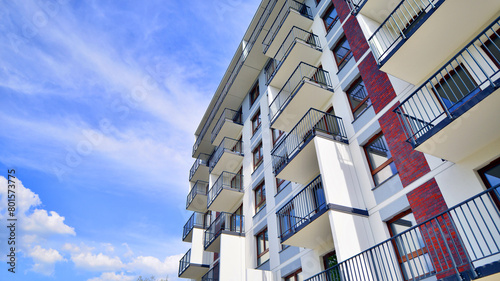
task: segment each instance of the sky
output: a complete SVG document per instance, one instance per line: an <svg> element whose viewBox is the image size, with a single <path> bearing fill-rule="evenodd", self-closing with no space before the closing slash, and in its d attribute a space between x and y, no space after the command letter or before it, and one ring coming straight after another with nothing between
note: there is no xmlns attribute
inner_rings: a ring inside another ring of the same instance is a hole
<svg viewBox="0 0 500 281"><path fill-rule="evenodd" d="M191 214L185 210L189 170L194 161L191 155L195 131L202 116L241 40L261 0L174 0L96 1L56 0L18 1L0 0L0 281L17 280L131 281L143 276L169 277L169 281L177 281L178 263L191 244L182 242L182 228ZM9 236L8 183L15 187L15 274L8 271ZM9 169L14 177L8 182Z"/></svg>

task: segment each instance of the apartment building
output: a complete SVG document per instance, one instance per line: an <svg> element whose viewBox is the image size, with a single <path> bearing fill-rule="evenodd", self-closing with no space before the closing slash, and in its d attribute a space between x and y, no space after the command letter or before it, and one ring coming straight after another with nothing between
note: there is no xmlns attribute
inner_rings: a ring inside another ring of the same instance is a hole
<svg viewBox="0 0 500 281"><path fill-rule="evenodd" d="M202 281L379 280L500 280L500 137L500 0L305 0L263 0L208 107L196 131L192 155L195 160L189 174L189 189L186 206L193 214L184 227L183 239L192 246L179 263L179 277Z"/></svg>

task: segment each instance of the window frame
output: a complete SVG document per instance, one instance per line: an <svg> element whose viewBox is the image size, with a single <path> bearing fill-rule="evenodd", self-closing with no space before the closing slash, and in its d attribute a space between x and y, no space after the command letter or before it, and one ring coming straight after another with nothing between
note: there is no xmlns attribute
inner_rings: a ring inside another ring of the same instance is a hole
<svg viewBox="0 0 500 281"><path fill-rule="evenodd" d="M269 243L270 242L266 241L266 237L268 237L268 230L267 225L265 228L255 235L256 239L256 249L257 257L256 255L257 266L259 266L268 261L270 259L269 258L265 261L263 261L259 262L260 258L261 258L268 253L269 253ZM259 251L259 237L262 236L263 236L263 244L264 248L262 252L260 254Z"/></svg>
<svg viewBox="0 0 500 281"><path fill-rule="evenodd" d="M334 59L336 63L339 72L343 68L352 57L352 49L350 46L349 42L346 37L344 33L342 35L331 49L334 56ZM347 43L349 47L349 51L344 55L340 61L338 60L336 50L341 49L339 48L343 47L344 42L348 42Z"/></svg>
<svg viewBox="0 0 500 281"><path fill-rule="evenodd" d="M252 158L254 167L254 171L262 164L263 160L263 148L262 141L260 141L255 147L252 151ZM255 156L257 151L259 157L256 162L256 160Z"/></svg>
<svg viewBox="0 0 500 281"><path fill-rule="evenodd" d="M330 5L322 15L321 18L324 24L326 31L327 35L339 19L339 16L337 11L336 10L335 6L331 3ZM336 16L328 26L325 19L325 17L330 17L330 16L334 10L336 14Z"/></svg>
<svg viewBox="0 0 500 281"><path fill-rule="evenodd" d="M383 163L376 168L374 169L372 168L371 161L369 157L369 153L367 149L368 146L372 143L378 138L381 137L385 137L382 131L381 131L368 140L368 142L364 145L363 146L363 150L365 151L365 155L368 163L367 163L371 173L372 178L374 182L375 186L378 186L396 174L397 174L397 172L392 175L388 178L378 183L375 179L375 175L382 170L388 166L392 163L394 163L394 160L391 152L391 157ZM385 140L385 143L387 143L387 140Z"/></svg>
<svg viewBox="0 0 500 281"><path fill-rule="evenodd" d="M260 107L252 117L251 119L252 127L252 136L258 131L262 124L261 119L261 114ZM256 121L257 121L257 124L253 123Z"/></svg>
<svg viewBox="0 0 500 281"><path fill-rule="evenodd" d="M277 194L283 190L286 186L285 184L286 180L275 177L276 184Z"/></svg>
<svg viewBox="0 0 500 281"><path fill-rule="evenodd" d="M360 112L357 116L355 115L356 111L360 109L363 105L369 101L370 101L370 99L363 81L362 77L358 77L350 86L346 91L346 95L348 96L348 100L354 119L359 118L357 117L361 116L364 111L364 110ZM366 97L361 101L359 103L354 109L350 98L352 92L359 86L363 87L366 94ZM367 108L371 105L369 104L368 103Z"/></svg>
<svg viewBox="0 0 500 281"><path fill-rule="evenodd" d="M259 89L259 83L257 82L252 88L250 91L249 96L250 94L250 107L253 106L253 105L258 98L260 94Z"/></svg>
<svg viewBox="0 0 500 281"><path fill-rule="evenodd" d="M301 273L302 273L302 268L300 268L290 274L282 278L285 280L283 281L298 281L299 279L298 275ZM292 279L293 277L293 280Z"/></svg>
<svg viewBox="0 0 500 281"><path fill-rule="evenodd" d="M263 209L266 205L266 193L265 182L264 180L258 184L254 189L255 209L255 213L257 213ZM260 193L260 198L258 198L258 196Z"/></svg>
<svg viewBox="0 0 500 281"><path fill-rule="evenodd" d="M271 128L271 132L273 147L276 145L285 134L285 132L277 129ZM277 137L275 139L275 132L277 131L279 133Z"/></svg>

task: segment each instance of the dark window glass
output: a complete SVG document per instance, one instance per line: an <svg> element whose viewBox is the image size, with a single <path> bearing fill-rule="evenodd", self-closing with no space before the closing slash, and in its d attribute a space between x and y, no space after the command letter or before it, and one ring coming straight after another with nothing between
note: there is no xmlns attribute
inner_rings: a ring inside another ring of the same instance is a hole
<svg viewBox="0 0 500 281"><path fill-rule="evenodd" d="M256 235L257 243L257 265L260 265L268 260L269 260L268 236L268 233L267 228Z"/></svg>
<svg viewBox="0 0 500 281"><path fill-rule="evenodd" d="M255 203L256 213L260 211L266 204L265 184L264 182L263 182L256 187L258 188L255 188Z"/></svg>
<svg viewBox="0 0 500 281"><path fill-rule="evenodd" d="M252 89L250 92L250 106L252 106L258 97L259 95L259 87L258 82Z"/></svg>
<svg viewBox="0 0 500 281"><path fill-rule="evenodd" d="M392 158L391 154L386 141L384 135L378 134L371 140L365 145L365 149L371 171L375 184L378 185L386 180L396 173L398 172Z"/></svg>
<svg viewBox="0 0 500 281"><path fill-rule="evenodd" d="M449 111L453 111L457 109L465 102L472 97L476 93L480 90L475 82L472 77L465 68L464 65L460 64L455 69L450 71L446 71L446 73L434 86L433 90L440 96L441 100L444 104L442 105L447 107Z"/></svg>
<svg viewBox="0 0 500 281"><path fill-rule="evenodd" d="M361 115L364 111L371 103L371 102L368 96L365 88L364 83L361 79L356 80L352 85L347 91L347 93L352 112L355 119Z"/></svg>
<svg viewBox="0 0 500 281"><path fill-rule="evenodd" d="M328 33L337 21L338 19L338 15L336 10L334 6L332 5L331 5L322 17L327 33Z"/></svg>
<svg viewBox="0 0 500 281"><path fill-rule="evenodd" d="M335 60L339 70L341 70L349 60L352 56L352 53L348 42L345 36L343 36L337 43L334 47L333 50Z"/></svg>
<svg viewBox="0 0 500 281"><path fill-rule="evenodd" d="M254 133L260 128L261 124L260 109L259 112L258 110L254 116L251 121L252 121L252 134L256 134Z"/></svg>
<svg viewBox="0 0 500 281"><path fill-rule="evenodd" d="M253 150L253 159L254 169L255 169L259 166L263 159L263 152L262 143L258 143L260 144Z"/></svg>

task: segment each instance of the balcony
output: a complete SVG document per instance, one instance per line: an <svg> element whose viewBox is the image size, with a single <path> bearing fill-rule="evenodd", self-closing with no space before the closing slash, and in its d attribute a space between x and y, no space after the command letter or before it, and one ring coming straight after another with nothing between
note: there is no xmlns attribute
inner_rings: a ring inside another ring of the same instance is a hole
<svg viewBox="0 0 500 281"><path fill-rule="evenodd" d="M239 169L241 165L243 158L243 145L242 141L237 140L226 137L224 137L220 144L215 150L210 160L209 165L209 172L213 174L220 174L224 171L235 171Z"/></svg>
<svg viewBox="0 0 500 281"><path fill-rule="evenodd" d="M206 202L207 202L208 187L209 183L204 181L197 181L193 187L191 189L187 197L186 208L188 210L197 212L201 212L203 213L207 211L207 206Z"/></svg>
<svg viewBox="0 0 500 281"><path fill-rule="evenodd" d="M212 252L220 252L221 242L221 236L225 235L229 235L244 236L244 219L243 215L239 215L230 213L221 212L210 225L205 232L205 237L204 241L205 251Z"/></svg>
<svg viewBox="0 0 500 281"><path fill-rule="evenodd" d="M440 66L444 59L451 56L457 48L472 37L495 17L500 9L500 1L492 0L483 1L479 6L474 1L464 0L449 1L439 0L426 0L420 1L402 0L389 15L379 21L379 15L383 14L383 10L378 6L370 6L379 3L387 8L387 3L379 1L368 1L360 13L369 13L368 17L374 16L374 20L382 23L369 39L368 41L374 55L382 71L416 85L420 84L427 76Z"/></svg>
<svg viewBox="0 0 500 281"><path fill-rule="evenodd" d="M315 109L311 108L294 127L275 147L271 152L273 164L273 171L277 178L288 180L305 184L312 178L319 173L318 163L314 141L312 141L315 136L319 136L345 143L348 143L346 132L341 118Z"/></svg>
<svg viewBox="0 0 500 281"><path fill-rule="evenodd" d="M267 84L277 88L281 88L289 77L296 66L302 61L311 65L317 64L322 54L320 43L318 36L310 32L294 26L290 31L278 50L272 61L272 63L267 65L265 71Z"/></svg>
<svg viewBox="0 0 500 281"><path fill-rule="evenodd" d="M312 13L310 7L304 4L294 0L287 0L282 7L277 17L271 26L263 41L263 50L264 54L270 57L274 57L276 54L288 31L295 26L304 30L308 30L311 26L313 21Z"/></svg>
<svg viewBox="0 0 500 281"><path fill-rule="evenodd" d="M272 128L287 132L291 131L293 127L310 108L320 108L333 96L333 90L331 80L328 72L305 63L301 62L292 74L271 103L269 107Z"/></svg>
<svg viewBox="0 0 500 281"><path fill-rule="evenodd" d="M203 213L195 212L188 220L184 226L183 229L183 236L182 241L191 243L192 241L192 231L194 228L198 228L205 229L206 227L206 222L207 216Z"/></svg>
<svg viewBox="0 0 500 281"><path fill-rule="evenodd" d="M207 264L201 264L191 263L191 249L188 250L188 251L182 258L179 262L179 266L178 277L183 278L194 279L198 279L200 278L209 271L209 265Z"/></svg>
<svg viewBox="0 0 500 281"><path fill-rule="evenodd" d="M500 133L491 122L495 120L500 120L500 112L498 108L500 101L500 94L498 89L500 74L500 43L497 31L500 27L500 18L498 18L471 42L467 45L395 109L402 124L408 141L417 150L449 161L456 162L474 153L478 149L499 139Z"/></svg>
<svg viewBox="0 0 500 281"><path fill-rule="evenodd" d="M345 0L350 10L353 15L357 15L359 12L363 7L366 4L367 0Z"/></svg>
<svg viewBox="0 0 500 281"><path fill-rule="evenodd" d="M328 208L321 178L321 176L318 176L313 180L279 210L276 213L279 224L279 237L281 243L294 246L315 249L319 247L326 247L324 242L331 241L327 248L333 247L333 239L329 219L327 214ZM314 239L314 237L320 237L320 239Z"/></svg>
<svg viewBox="0 0 500 281"><path fill-rule="evenodd" d="M221 212L226 212L232 210L235 205L240 202L244 195L243 188L243 175L227 172L222 172L211 188L208 193L208 201L207 205L209 210Z"/></svg>
<svg viewBox="0 0 500 281"><path fill-rule="evenodd" d="M480 278L484 280L498 280L500 265L500 213L496 201L499 195L498 185L477 195L451 208L440 214L354 256L340 262L336 265L306 280L307 281L344 280L421 280L434 276L439 280L468 280Z"/></svg>
<svg viewBox="0 0 500 281"><path fill-rule="evenodd" d="M218 263L214 265L212 269L211 269L203 276L201 280L204 281L219 281L219 263Z"/></svg>
<svg viewBox="0 0 500 281"><path fill-rule="evenodd" d="M208 181L209 175L209 160L211 157L211 155L205 154L200 154L196 160L195 161L190 170L189 179L189 181L193 182L202 181Z"/></svg>
<svg viewBox="0 0 500 281"><path fill-rule="evenodd" d="M241 111L237 111L230 109L226 108L221 115L218 120L211 134L211 140L212 144L216 144L221 142L224 137L237 138L242 130L243 124L242 119L242 115Z"/></svg>

